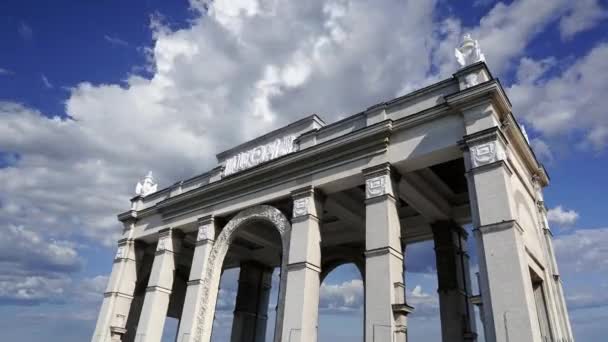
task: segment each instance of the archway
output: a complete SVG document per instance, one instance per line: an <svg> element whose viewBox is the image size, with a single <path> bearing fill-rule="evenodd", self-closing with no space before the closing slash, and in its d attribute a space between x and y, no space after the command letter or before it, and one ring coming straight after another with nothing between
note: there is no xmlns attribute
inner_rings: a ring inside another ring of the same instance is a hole
<svg viewBox="0 0 608 342"><path fill-rule="evenodd" d="M194 341L210 341L218 293L223 266L230 248L238 237L240 232L255 229L272 229L279 234L280 246L280 259L279 263L282 276L286 273L287 258L289 247L289 236L291 228L289 221L281 211L274 207L267 205L259 205L241 211L228 222L221 230L208 257L208 267L203 280L203 286L200 309L197 315L197 329ZM274 341L280 340L280 332L282 327L286 277L281 276L279 283L279 299L277 308Z"/></svg>

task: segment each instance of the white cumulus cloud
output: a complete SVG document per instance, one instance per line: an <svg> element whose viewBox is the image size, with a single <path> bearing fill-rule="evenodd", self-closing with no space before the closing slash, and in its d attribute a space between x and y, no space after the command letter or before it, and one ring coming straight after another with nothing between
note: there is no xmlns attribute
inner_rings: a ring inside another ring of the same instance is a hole
<svg viewBox="0 0 608 342"><path fill-rule="evenodd" d="M568 226L574 224L579 217L579 214L574 210L565 210L560 204L554 208L549 209L547 213L547 217L549 221L557 224L563 226Z"/></svg>
<svg viewBox="0 0 608 342"><path fill-rule="evenodd" d="M599 272L603 274L608 270L608 228L601 228L599 229L582 229L566 235L561 235L554 239L554 244L559 263L561 271L569 274L573 277L575 273L586 272Z"/></svg>
<svg viewBox="0 0 608 342"><path fill-rule="evenodd" d="M320 290L320 302L319 306L321 310L331 312L351 312L355 310L361 310L363 306L363 298L364 294L363 281L359 279L354 279L352 280L343 282L339 284L322 284Z"/></svg>
<svg viewBox="0 0 608 342"><path fill-rule="evenodd" d="M608 116L605 109L603 96L608 90L608 78L599 76L608 73L608 44L600 43L579 60L567 67L563 72L548 76L543 74L551 68L552 63L546 60L536 61L526 58L521 60L518 74L530 76L520 78L520 82L509 88L508 93L514 105L514 112L532 125L535 130L542 133L546 137L555 140L564 136L570 137L572 133L577 133L583 136L580 140L575 137L574 142L581 147L588 147L598 150L603 149L608 142ZM525 71L531 69L535 71Z"/></svg>

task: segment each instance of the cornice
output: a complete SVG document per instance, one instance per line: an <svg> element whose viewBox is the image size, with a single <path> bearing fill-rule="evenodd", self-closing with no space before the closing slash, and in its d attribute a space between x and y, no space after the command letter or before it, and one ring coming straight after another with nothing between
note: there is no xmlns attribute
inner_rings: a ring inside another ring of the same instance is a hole
<svg viewBox="0 0 608 342"><path fill-rule="evenodd" d="M494 79L486 63L482 61L480 61L460 69L455 73L454 72L453 77L457 79L465 75L478 70L483 69L487 72L490 79Z"/></svg>
<svg viewBox="0 0 608 342"><path fill-rule="evenodd" d="M129 210L129 211L118 214L118 220L125 223L129 222L133 222L137 220L138 214L137 216L137 211L133 210Z"/></svg>
<svg viewBox="0 0 608 342"><path fill-rule="evenodd" d="M433 120L439 117L450 114L454 113L454 109L445 103L442 103L427 109L421 111L404 117L394 121L392 127L393 132L404 129L419 125Z"/></svg>
<svg viewBox="0 0 608 342"><path fill-rule="evenodd" d="M505 119L505 123L507 123L508 127L505 134L511 138L515 143L511 145L518 151L518 155L522 156L523 161L530 171L533 177L535 177L540 181L540 185L544 187L548 185L550 181L549 175L543 165L538 160L533 150L530 145L526 140L521 130L520 126L517 122L512 112L510 112Z"/></svg>
<svg viewBox="0 0 608 342"><path fill-rule="evenodd" d="M499 114L504 116L511 111L511 104L498 80L496 78L447 96L445 98L447 104L451 107L458 110L465 110L469 108L477 106L485 101L491 101L498 109Z"/></svg>
<svg viewBox="0 0 608 342"><path fill-rule="evenodd" d="M392 120L387 120L378 123L333 139L264 163L252 168L224 178L223 179L161 201L154 206L137 212L138 219L160 212L163 216L170 217L173 212L179 211L192 207L200 208L205 207L205 202L212 202L223 198L227 199L232 194L242 195L248 189L254 188L259 189L266 183L276 184L320 170L322 167L313 170L313 167L343 160L350 161L357 152L369 151L357 156L357 159L387 148L392 126ZM279 174L277 170L283 170Z"/></svg>

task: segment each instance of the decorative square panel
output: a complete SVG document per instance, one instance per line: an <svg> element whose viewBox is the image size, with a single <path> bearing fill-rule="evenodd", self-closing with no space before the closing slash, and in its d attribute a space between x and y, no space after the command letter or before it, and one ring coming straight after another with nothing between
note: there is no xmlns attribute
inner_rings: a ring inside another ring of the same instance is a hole
<svg viewBox="0 0 608 342"><path fill-rule="evenodd" d="M471 162L473 168L493 163L497 161L506 159L506 155L501 145L496 141L491 141L476 145L475 145L470 148Z"/></svg>
<svg viewBox="0 0 608 342"><path fill-rule="evenodd" d="M211 226L208 224L204 224L206 225L202 225L198 228L197 241L212 240L214 239L213 233L211 230Z"/></svg>
<svg viewBox="0 0 608 342"><path fill-rule="evenodd" d="M124 255L125 251L125 247L121 246L119 246L116 253L115 258L116 259L120 259L125 257Z"/></svg>
<svg viewBox="0 0 608 342"><path fill-rule="evenodd" d="M386 176L378 176L376 177L370 178L366 180L366 198L371 198L380 196L385 194L386 190Z"/></svg>
<svg viewBox="0 0 608 342"><path fill-rule="evenodd" d="M302 198L294 200L293 205L293 218L303 216L308 214L308 198Z"/></svg>

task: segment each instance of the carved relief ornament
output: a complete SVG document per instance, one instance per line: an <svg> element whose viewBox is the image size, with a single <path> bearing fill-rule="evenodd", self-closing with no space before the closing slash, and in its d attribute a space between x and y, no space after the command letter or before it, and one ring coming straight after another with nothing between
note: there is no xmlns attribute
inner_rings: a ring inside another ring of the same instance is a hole
<svg viewBox="0 0 608 342"><path fill-rule="evenodd" d="M472 167L473 168L493 163L502 160L506 160L507 158L506 152L502 144L495 140L493 141L489 141L477 144L470 147L470 155Z"/></svg>
<svg viewBox="0 0 608 342"><path fill-rule="evenodd" d="M212 240L214 239L214 233L211 224L204 224L200 226L199 225L197 236L197 241Z"/></svg>
<svg viewBox="0 0 608 342"><path fill-rule="evenodd" d="M166 242L167 238L165 237L161 237L158 242L157 244L157 248L156 251L158 252L167 250L166 249Z"/></svg>
<svg viewBox="0 0 608 342"><path fill-rule="evenodd" d="M123 246L119 246L116 252L115 256L115 260L118 259L124 258L125 251L125 247Z"/></svg>
<svg viewBox="0 0 608 342"><path fill-rule="evenodd" d="M279 157L294 152L297 146L294 142L297 137L291 135L276 139L272 142L258 146L249 150L238 153L226 160L226 162L223 173L223 176L227 176Z"/></svg>
<svg viewBox="0 0 608 342"><path fill-rule="evenodd" d="M307 215L309 213L308 210L308 203L309 199L305 197L303 198L295 199L293 203L293 216L294 218Z"/></svg>
<svg viewBox="0 0 608 342"><path fill-rule="evenodd" d="M382 175L366 179L366 197L367 199L376 197L384 195L386 192L386 183L387 175Z"/></svg>
<svg viewBox="0 0 608 342"><path fill-rule="evenodd" d="M237 228L246 222L253 220L263 220L272 223L279 233L281 237L283 255L288 255L289 247L289 234L291 227L290 223L280 210L267 205L260 205L243 210L240 212L228 222L219 234L208 257L208 267L205 273L202 283L202 294L199 296L200 306L196 316L196 327L194 337L194 342L201 342L206 329L207 336L210 336L212 324L206 325L205 320L213 319L213 316L208 314L215 308L210 305L208 299L211 289L211 284L219 285L222 264L227 252L234 237L234 233ZM281 293L281 298L279 298L279 311L277 314L277 322L282 322L282 304L284 301L284 295L285 284L287 277L281 277L279 293ZM285 272L287 265L287 258L282 258L281 265L281 272Z"/></svg>

